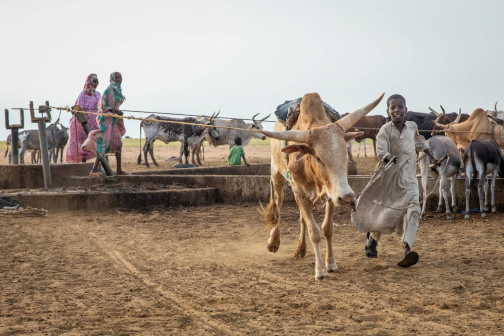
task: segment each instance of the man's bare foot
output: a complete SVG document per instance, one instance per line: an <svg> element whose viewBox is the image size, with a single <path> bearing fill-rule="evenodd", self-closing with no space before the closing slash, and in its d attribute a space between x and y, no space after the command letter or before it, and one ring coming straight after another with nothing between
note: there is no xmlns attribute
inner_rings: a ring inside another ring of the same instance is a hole
<svg viewBox="0 0 504 336"><path fill-rule="evenodd" d="M129 174L125 172L121 170L122 171L118 171L117 170L116 175L127 175Z"/></svg>

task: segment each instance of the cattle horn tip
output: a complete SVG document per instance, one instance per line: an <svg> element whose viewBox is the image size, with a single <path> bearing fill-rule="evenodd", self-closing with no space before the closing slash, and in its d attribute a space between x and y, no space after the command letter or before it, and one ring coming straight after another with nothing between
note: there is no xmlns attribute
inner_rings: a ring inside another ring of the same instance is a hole
<svg viewBox="0 0 504 336"><path fill-rule="evenodd" d="M271 116L271 112L269 115L264 118L263 117L260 121L262 122L269 118Z"/></svg>
<svg viewBox="0 0 504 336"><path fill-rule="evenodd" d="M439 116L439 113L432 109L433 108L428 107L431 112L437 116Z"/></svg>
<svg viewBox="0 0 504 336"><path fill-rule="evenodd" d="M442 114L445 115L445 113L446 115L445 110L442 106L443 105L440 105L441 111L442 109Z"/></svg>

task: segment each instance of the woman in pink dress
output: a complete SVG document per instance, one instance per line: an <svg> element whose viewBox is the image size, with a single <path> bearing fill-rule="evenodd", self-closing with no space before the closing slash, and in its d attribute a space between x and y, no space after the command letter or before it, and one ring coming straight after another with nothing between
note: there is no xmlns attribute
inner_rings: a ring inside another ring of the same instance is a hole
<svg viewBox="0 0 504 336"><path fill-rule="evenodd" d="M100 113L107 116L101 115L96 118L99 128L89 133L87 140L83 143L82 148L93 153L95 157L99 158L104 156L109 153L114 153L116 157L117 165L116 175L123 175L127 174L121 169L121 158L122 142L121 138L126 132L123 119L116 116L123 116L123 112L119 109L125 98L122 92L121 83L122 85L122 75L118 72L113 72L110 77L110 84L105 90L98 107ZM99 161L97 159L89 176L98 176L98 166Z"/></svg>
<svg viewBox="0 0 504 336"><path fill-rule="evenodd" d="M81 149L81 146L88 137L84 130L83 126L80 124L75 115L73 115L70 120L70 132L66 152L66 163L74 163L85 162L89 159L95 158L94 153ZM90 74L87 78L83 90L78 97L75 104L80 106L83 111L94 112L98 112L98 106L101 96L100 92L96 91L99 82L96 74ZM87 123L91 131L99 128L95 115L88 115L89 117Z"/></svg>

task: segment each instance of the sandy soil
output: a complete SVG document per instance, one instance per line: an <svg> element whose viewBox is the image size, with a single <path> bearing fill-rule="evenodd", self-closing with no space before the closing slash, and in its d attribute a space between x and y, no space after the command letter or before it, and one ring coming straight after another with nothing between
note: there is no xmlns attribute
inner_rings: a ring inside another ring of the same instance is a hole
<svg viewBox="0 0 504 336"><path fill-rule="evenodd" d="M218 205L193 208L176 208L145 212L110 211L105 213L77 212L51 212L47 218L0 219L0 289L0 334L59 335L159 335L163 334L182 335L308 335L331 334L354 335L499 335L503 334L504 292L503 214L490 214L487 220L464 221L459 214L454 222L446 222L444 214L436 214L420 226L415 250L422 256L419 264L407 270L395 266L401 254L399 236L387 236L381 241L379 259L369 260L363 254L364 236L351 227L348 210L341 210L334 215L335 253L340 271L329 280L314 282L314 259L311 247L304 259L295 259L293 255L298 235L298 211L290 202L283 207L282 244L278 253L272 254L266 251L267 231L259 220L256 204Z"/></svg>

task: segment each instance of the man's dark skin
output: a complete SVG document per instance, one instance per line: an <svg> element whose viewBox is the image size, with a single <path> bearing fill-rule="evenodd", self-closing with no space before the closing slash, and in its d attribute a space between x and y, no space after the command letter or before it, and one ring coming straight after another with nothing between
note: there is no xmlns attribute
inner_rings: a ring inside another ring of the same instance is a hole
<svg viewBox="0 0 504 336"><path fill-rule="evenodd" d="M405 126L405 122L404 119L407 112L407 108L405 105L403 100L399 98L391 99L388 104L387 113L391 118L394 125L398 130L401 134ZM436 166L440 166L439 160L436 160L429 148L423 152L430 158L432 163ZM385 164L392 160L394 164L397 163L398 158L393 156L389 156L384 159ZM404 243L405 253L406 255L410 250L410 246L406 243Z"/></svg>

